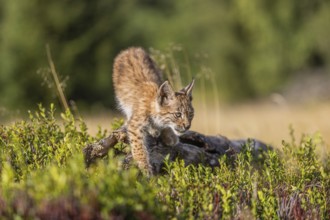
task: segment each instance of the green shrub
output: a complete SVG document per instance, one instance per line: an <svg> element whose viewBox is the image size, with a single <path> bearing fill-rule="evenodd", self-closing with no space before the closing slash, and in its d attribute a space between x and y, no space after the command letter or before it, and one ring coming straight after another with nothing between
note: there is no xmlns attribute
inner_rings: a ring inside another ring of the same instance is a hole
<svg viewBox="0 0 330 220"><path fill-rule="evenodd" d="M110 151L108 156L86 170L81 149L87 144L98 140L106 135L106 131L100 130L95 137L90 136L84 122L80 119L76 120L70 112L61 115L61 126L54 115L54 108L52 104L48 110L40 106L38 111L30 115L30 120L0 127L0 218L9 219L47 219L51 217L57 219L64 218L75 219L104 219L118 217L129 219L153 219L157 218L164 219L174 218L185 219L222 219L245 218L270 219L300 218L309 219L327 219L330 212L329 204L330 192L330 170L329 155L323 156L322 161L316 151L321 143L317 136L313 137L304 136L298 144L295 140L283 143L283 150L266 151L259 160L253 159L251 147L247 145L234 159L224 156L219 159L220 166L216 168L189 165L185 167L183 161L170 162L166 161L166 174L149 178L142 176L137 167L123 168L121 157ZM118 127L120 120L113 126Z"/></svg>

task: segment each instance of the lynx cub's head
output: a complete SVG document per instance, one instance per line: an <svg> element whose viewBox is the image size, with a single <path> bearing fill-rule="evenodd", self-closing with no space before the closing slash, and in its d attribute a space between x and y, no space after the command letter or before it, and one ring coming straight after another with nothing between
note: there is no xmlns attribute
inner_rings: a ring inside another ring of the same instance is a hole
<svg viewBox="0 0 330 220"><path fill-rule="evenodd" d="M190 128L192 120L194 116L194 110L192 106L192 91L194 84L194 79L189 85L177 92L174 91L168 81L166 81L159 87L157 95L156 114L154 118L157 125L161 127L168 127L172 128L176 135L181 135Z"/></svg>

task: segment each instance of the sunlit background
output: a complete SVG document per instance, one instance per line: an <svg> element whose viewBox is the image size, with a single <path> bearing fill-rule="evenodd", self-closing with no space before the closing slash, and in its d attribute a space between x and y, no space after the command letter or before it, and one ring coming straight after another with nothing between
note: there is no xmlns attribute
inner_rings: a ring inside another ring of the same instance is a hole
<svg viewBox="0 0 330 220"><path fill-rule="evenodd" d="M232 138L254 137L277 146L290 135L289 126L293 127L298 137L303 133L322 135L326 143L330 143L330 70L330 2L323 0L281 0L275 1L255 0L251 1L239 0L221 0L217 1L185 0L134 1L126 0L45 0L0 0L0 123L10 123L27 115L27 110L36 108L38 102L48 107L51 102L56 104L59 112L64 109L50 67L53 62L67 101L74 112L85 119L91 133L96 131L98 125L110 129L110 124L113 118L122 116L116 111L111 78L113 59L121 50L131 46L141 46L149 51L162 69L165 77L178 89L195 77L197 82L194 91L195 118L192 129L207 134L219 134ZM47 57L46 44L50 47L51 59Z"/></svg>

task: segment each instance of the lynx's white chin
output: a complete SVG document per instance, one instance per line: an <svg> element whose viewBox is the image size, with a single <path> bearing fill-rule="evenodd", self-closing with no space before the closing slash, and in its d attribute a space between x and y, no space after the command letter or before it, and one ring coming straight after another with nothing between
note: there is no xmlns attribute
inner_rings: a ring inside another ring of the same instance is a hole
<svg viewBox="0 0 330 220"><path fill-rule="evenodd" d="M175 129L173 129L173 130L175 134L175 135L180 136L184 134L186 132L184 131L182 132Z"/></svg>

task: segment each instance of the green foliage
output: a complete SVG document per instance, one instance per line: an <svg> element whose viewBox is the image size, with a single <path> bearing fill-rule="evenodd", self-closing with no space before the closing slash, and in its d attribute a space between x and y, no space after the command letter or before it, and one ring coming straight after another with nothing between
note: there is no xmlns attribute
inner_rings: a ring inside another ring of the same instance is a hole
<svg viewBox="0 0 330 220"><path fill-rule="evenodd" d="M97 137L90 136L84 121L75 119L71 113L67 112L61 115L60 124L54 116L54 108L52 104L48 110L40 106L38 111L30 115L30 120L0 127L0 218L17 219L38 218L45 219L51 215L55 218L107 219L112 217L133 218L156 218L167 219L172 218L187 219L222 219L245 218L268 219L327 219L330 211L330 170L329 155L323 155L322 161L315 150L322 144L318 136L312 137L305 136L297 144L292 132L292 141L283 143L283 150L266 152L258 159L254 159L252 148L248 145L243 147L243 151L232 158L224 156L219 159L220 166L216 168L189 165L184 167L184 161L165 162L166 174L149 178L143 177L136 167L123 168L121 158L116 155L114 151L110 151L108 156L86 170L81 149L87 144L105 136L106 132L100 130ZM119 127L122 123L117 121L115 127Z"/></svg>
<svg viewBox="0 0 330 220"><path fill-rule="evenodd" d="M98 139L89 135L85 123L81 120L76 120L70 112L62 113L62 125L58 124L54 116L54 108L52 104L49 111L39 105L39 111L30 114L30 120L18 122L11 126L1 127L0 134L0 204L3 200L5 204L0 206L0 218L6 217L10 219L14 217L33 218L51 215L57 218L74 217L78 218L85 215L98 218L106 218L113 216L133 217L138 216L157 216L164 213L163 205L158 206L155 197L155 189L148 184L148 180L143 178L137 179L138 171L135 167L128 170L122 170L120 159L114 157L113 153L105 160L87 170L85 166L82 154L82 148L90 142L94 142ZM61 204L69 203L70 209L74 209L78 212L70 217L68 213L61 209ZM104 138L106 133L102 133L97 138ZM54 205L56 210L51 210Z"/></svg>

